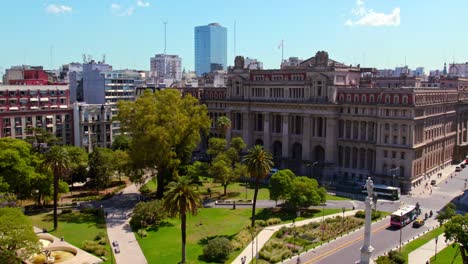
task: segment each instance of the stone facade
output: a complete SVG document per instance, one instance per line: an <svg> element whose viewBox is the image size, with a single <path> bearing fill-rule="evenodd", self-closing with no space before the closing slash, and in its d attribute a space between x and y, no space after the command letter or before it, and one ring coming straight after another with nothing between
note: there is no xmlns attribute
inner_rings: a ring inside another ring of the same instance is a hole
<svg viewBox="0 0 468 264"><path fill-rule="evenodd" d="M458 136L460 142L466 143L468 114L457 116L457 105L463 104L459 99L460 90L455 87L441 87L444 85L421 85L422 81L419 77L377 77L375 69L346 65L330 59L327 52L321 51L316 56L303 61L297 66L274 70L252 70L235 67L229 71L226 88L184 90L200 98L206 104L213 119L226 114L233 124L226 138L241 136L249 146L260 144L273 154L276 167L293 169L297 174L316 176L324 185L360 186L368 177L372 177L374 183L400 187L404 193L431 177L452 162L457 141L457 132L461 127L465 133Z"/></svg>

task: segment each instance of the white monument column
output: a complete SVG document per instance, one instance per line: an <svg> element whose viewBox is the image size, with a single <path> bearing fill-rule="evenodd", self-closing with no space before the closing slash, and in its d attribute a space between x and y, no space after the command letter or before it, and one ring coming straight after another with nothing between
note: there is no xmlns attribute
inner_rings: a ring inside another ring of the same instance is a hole
<svg viewBox="0 0 468 264"><path fill-rule="evenodd" d="M369 176L366 183L368 194L365 201L365 225L364 242L361 248L361 257L359 262L356 263L363 264L372 264L374 263L371 258L372 253L374 249L370 244L371 236L371 222L372 202L373 186L373 182Z"/></svg>

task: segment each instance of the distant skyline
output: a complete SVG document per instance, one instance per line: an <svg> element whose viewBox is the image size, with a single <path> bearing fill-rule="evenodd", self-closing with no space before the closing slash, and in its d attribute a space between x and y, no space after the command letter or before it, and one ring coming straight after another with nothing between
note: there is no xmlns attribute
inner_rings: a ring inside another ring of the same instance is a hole
<svg viewBox="0 0 468 264"><path fill-rule="evenodd" d="M284 40L284 59L293 56L305 59L313 56L319 50L326 50L332 59L349 64L380 68L393 68L407 64L410 68L425 67L425 71L443 68L444 62L468 62L468 35L464 33L468 24L465 20L468 0L436 0L416 1L394 0L295 0L287 3L280 0L243 0L233 1L205 0L201 1L183 0L176 1L138 0L57 0L45 1L15 0L2 3L0 18L2 41L0 52L0 69L22 64L42 65L47 69L57 69L60 65L72 62L82 62L82 54L91 54L96 61L106 54L107 62L117 69L127 68L149 70L151 57L164 51L164 21L167 21L167 54L179 55L182 59L182 66L187 70L194 70L194 27L216 22L228 29L228 65L233 65L234 55L241 55L263 61L265 69L279 67L281 60L281 51L277 46ZM236 54L234 54L234 23L236 23Z"/></svg>

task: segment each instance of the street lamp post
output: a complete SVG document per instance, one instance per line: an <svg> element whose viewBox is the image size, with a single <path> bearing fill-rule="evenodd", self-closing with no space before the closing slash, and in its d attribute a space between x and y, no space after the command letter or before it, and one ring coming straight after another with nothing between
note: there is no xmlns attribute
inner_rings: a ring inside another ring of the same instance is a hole
<svg viewBox="0 0 468 264"><path fill-rule="evenodd" d="M464 188L466 191L467 187L467 181L468 179L465 179Z"/></svg>
<svg viewBox="0 0 468 264"><path fill-rule="evenodd" d="M254 258L254 234L253 236L254 232L254 230L255 229L251 228L252 245L252 251L251 249L252 253L251 251L252 257L252 262Z"/></svg>
<svg viewBox="0 0 468 264"><path fill-rule="evenodd" d="M438 258L437 257L437 250L438 236L436 236L435 239L435 255L434 259Z"/></svg>

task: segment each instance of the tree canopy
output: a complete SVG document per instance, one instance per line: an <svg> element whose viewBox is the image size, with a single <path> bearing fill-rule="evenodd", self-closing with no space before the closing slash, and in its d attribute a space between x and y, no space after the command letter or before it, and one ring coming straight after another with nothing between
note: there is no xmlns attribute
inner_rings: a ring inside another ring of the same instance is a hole
<svg viewBox="0 0 468 264"><path fill-rule="evenodd" d="M98 191L108 186L115 172L114 155L113 151L110 149L97 147L93 151L89 156L89 172L88 174L91 180Z"/></svg>
<svg viewBox="0 0 468 264"><path fill-rule="evenodd" d="M26 258L39 250L38 238L33 229L31 221L17 208L0 208L0 234L2 234L0 237L0 263L18 263L14 260ZM22 254L17 257L16 253Z"/></svg>
<svg viewBox="0 0 468 264"><path fill-rule="evenodd" d="M445 230L445 238L448 240L452 240L456 243L460 245L460 251L464 264L468 264L468 212L464 215L455 215L451 217L451 220L444 224Z"/></svg>
<svg viewBox="0 0 468 264"><path fill-rule="evenodd" d="M295 175L293 172L288 169L280 170L271 176L269 184L270 199L277 201L281 199L286 200L290 199L292 190L293 182Z"/></svg>
<svg viewBox="0 0 468 264"><path fill-rule="evenodd" d="M147 91L134 102L122 101L118 102L119 112L117 118L121 123L122 130L132 135L132 139L129 154L134 170L151 169L155 175L157 169L157 197L162 199L165 186L178 174L178 165L189 164L193 151L201 141L201 133L208 132L210 122L206 106L199 104L198 100L189 95L183 96L178 90L168 89L153 93Z"/></svg>

